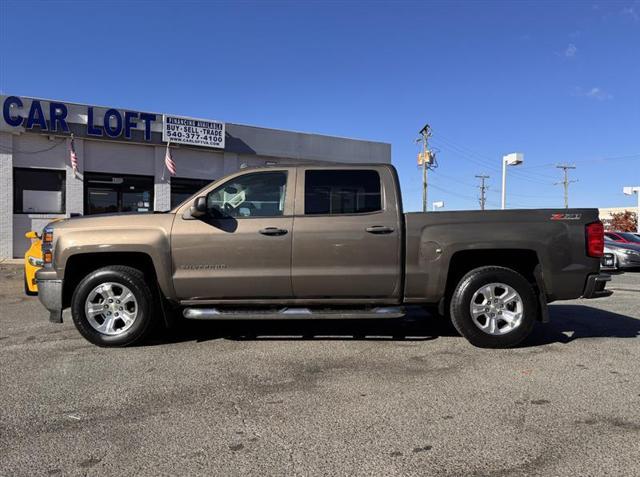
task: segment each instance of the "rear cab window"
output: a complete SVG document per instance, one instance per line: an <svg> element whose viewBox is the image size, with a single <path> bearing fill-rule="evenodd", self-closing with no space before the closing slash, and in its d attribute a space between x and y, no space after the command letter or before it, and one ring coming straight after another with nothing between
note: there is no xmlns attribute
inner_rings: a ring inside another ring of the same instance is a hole
<svg viewBox="0 0 640 477"><path fill-rule="evenodd" d="M339 215L372 213L382 211L382 200L380 176L376 170L356 170L352 169L340 170L309 170L305 171L304 215Z"/></svg>

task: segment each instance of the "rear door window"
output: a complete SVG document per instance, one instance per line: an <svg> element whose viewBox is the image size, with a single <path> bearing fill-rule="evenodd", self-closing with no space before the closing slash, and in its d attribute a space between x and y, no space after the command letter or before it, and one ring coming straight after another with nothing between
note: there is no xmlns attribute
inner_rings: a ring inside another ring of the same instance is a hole
<svg viewBox="0 0 640 477"><path fill-rule="evenodd" d="M305 175L305 215L333 215L370 213L382 210L380 177L377 171L371 170L306 170Z"/></svg>

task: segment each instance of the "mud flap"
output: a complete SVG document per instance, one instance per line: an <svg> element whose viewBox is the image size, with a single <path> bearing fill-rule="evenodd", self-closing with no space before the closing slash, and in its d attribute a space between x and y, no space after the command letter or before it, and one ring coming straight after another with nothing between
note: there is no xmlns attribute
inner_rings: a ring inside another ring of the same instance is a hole
<svg viewBox="0 0 640 477"><path fill-rule="evenodd" d="M49 321L53 323L59 323L57 324L63 323L62 314L62 310L55 310L51 311L50 309Z"/></svg>
<svg viewBox="0 0 640 477"><path fill-rule="evenodd" d="M169 330L175 328L178 321L176 318L176 311L172 308L170 303L164 295L159 285L156 280L155 294L156 292L156 302L158 305L159 311L161 312L165 329Z"/></svg>
<svg viewBox="0 0 640 477"><path fill-rule="evenodd" d="M534 269L534 275L536 283L539 307L539 314L538 318L540 322L547 323L550 321L550 317L546 297L546 290L544 286L544 282L542 277L542 273L541 266L538 264Z"/></svg>

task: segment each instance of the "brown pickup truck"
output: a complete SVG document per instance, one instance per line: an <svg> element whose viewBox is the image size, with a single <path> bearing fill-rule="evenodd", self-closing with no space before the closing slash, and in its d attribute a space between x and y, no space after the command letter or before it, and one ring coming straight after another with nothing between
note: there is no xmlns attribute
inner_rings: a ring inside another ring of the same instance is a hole
<svg viewBox="0 0 640 477"><path fill-rule="evenodd" d="M43 268L37 272L39 297L54 322L62 322L62 310L69 307L76 327L85 338L100 346L126 346L144 337L153 324L175 323L175 317L196 320L256 319L305 319L402 318L408 305L428 306L451 318L458 331L477 347L507 347L516 345L529 334L536 321L548 321L547 303L555 300L608 296L605 284L609 277L600 273L600 258L603 253L603 228L596 209L571 209L403 213L396 170L388 165L308 166L245 169L216 181L170 212L74 218L48 225L43 233Z"/></svg>

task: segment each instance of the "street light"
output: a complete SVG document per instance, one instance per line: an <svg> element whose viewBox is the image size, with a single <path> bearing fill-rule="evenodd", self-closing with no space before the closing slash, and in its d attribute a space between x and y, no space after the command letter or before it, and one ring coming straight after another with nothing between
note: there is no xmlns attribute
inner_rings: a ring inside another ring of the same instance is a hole
<svg viewBox="0 0 640 477"><path fill-rule="evenodd" d="M507 166L515 166L519 165L523 163L523 153L512 153L507 155L503 156L502 161L502 192L501 209L505 209L506 205L506 170Z"/></svg>
<svg viewBox="0 0 640 477"><path fill-rule="evenodd" d="M432 211L435 211L436 209L443 208L445 204L444 201L436 201L432 202Z"/></svg>
<svg viewBox="0 0 640 477"><path fill-rule="evenodd" d="M623 188L623 193L630 196L634 194L634 193L637 195L638 199L638 205L636 213L637 228L636 232L640 233L640 186L629 186Z"/></svg>

